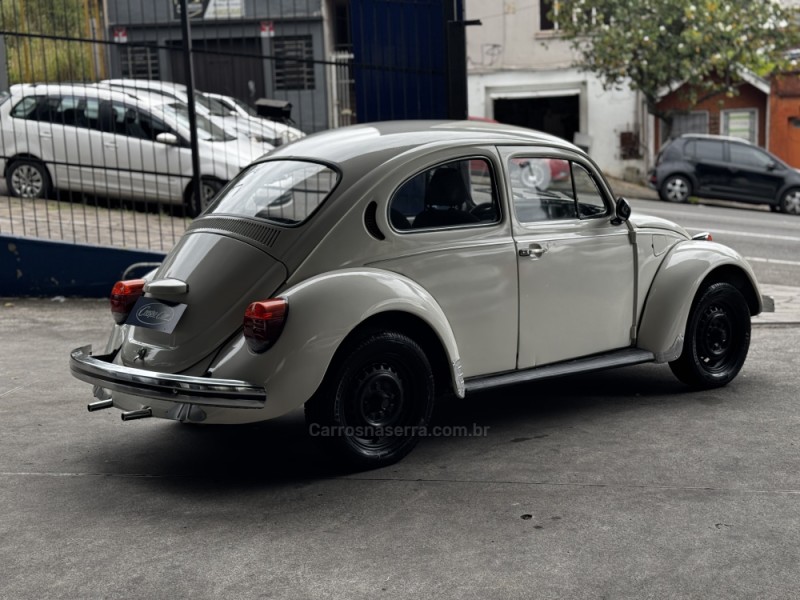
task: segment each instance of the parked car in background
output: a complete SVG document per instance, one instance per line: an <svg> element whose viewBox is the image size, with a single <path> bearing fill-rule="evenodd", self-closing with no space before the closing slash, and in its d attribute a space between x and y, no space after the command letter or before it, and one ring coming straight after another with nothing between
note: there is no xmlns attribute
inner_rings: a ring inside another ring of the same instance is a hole
<svg viewBox="0 0 800 600"><path fill-rule="evenodd" d="M645 362L668 363L679 379L696 388L717 388L733 380L746 360L750 339L750 317L762 311L762 298L750 266L735 251L659 218L633 214L626 200L615 198L595 163L580 149L555 137L525 129L488 123L423 121L364 124L311 135L258 160L227 186L203 215L196 219L158 269L143 279L118 282L111 293L111 308L116 324L105 351L95 356L87 345L71 352L71 373L95 386L90 411L117 407L125 420L153 417L195 423L244 423L276 418L304 405L310 433L346 460L367 467L389 464L407 454L428 429L436 397L456 396L509 384ZM567 177L542 191L510 176L521 162L541 160L566 162Z"/></svg>
<svg viewBox="0 0 800 600"><path fill-rule="evenodd" d="M257 143L263 144L264 153L275 147L295 140L306 135L298 129L250 114L237 108L230 108L230 97L196 90L194 98L197 112L232 134L248 138ZM100 84L134 93L145 92L161 94L184 103L188 102L188 92L185 85L169 82L139 79L110 79L100 82Z"/></svg>
<svg viewBox="0 0 800 600"><path fill-rule="evenodd" d="M10 195L28 198L46 198L53 189L117 198L186 204L192 213L192 165L188 120L182 117L181 109L172 108L121 92L91 85L21 84L12 86L10 96L0 106L0 170L6 179ZM207 203L221 187L244 167L263 154L261 147L229 135L202 116L198 116L199 150L203 200Z"/></svg>
<svg viewBox="0 0 800 600"><path fill-rule="evenodd" d="M271 133L267 134L276 142L276 146L292 142L305 137L306 134L299 129L290 125L261 117L255 109L238 99L225 95L207 92L203 92L204 96L210 99L215 100L221 104L236 118L254 121Z"/></svg>
<svg viewBox="0 0 800 600"><path fill-rule="evenodd" d="M729 200L769 205L771 209L800 216L800 172L765 150L739 138L696 134L685 134L671 141L659 152L655 167L649 172L649 182L659 193L662 200L670 202L686 202L691 197Z"/></svg>

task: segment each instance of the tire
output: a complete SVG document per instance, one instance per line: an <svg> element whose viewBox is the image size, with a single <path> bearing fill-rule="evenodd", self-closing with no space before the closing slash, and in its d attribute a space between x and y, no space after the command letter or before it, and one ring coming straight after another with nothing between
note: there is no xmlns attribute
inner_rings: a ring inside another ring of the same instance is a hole
<svg viewBox="0 0 800 600"><path fill-rule="evenodd" d="M224 185L216 179L204 178L201 181L201 206L197 208L192 184L187 188L185 204L186 204L186 211L187 215L194 218L203 212L209 205L219 191Z"/></svg>
<svg viewBox="0 0 800 600"><path fill-rule="evenodd" d="M6 171L6 181L9 194L16 197L35 199L49 197L51 190L51 182L49 174L44 164L36 160L26 159L12 160Z"/></svg>
<svg viewBox="0 0 800 600"><path fill-rule="evenodd" d="M336 361L320 391L306 405L305 413L308 430L326 449L351 466L358 468L375 468L392 464L407 455L414 447L430 421L434 403L434 379L430 362L418 344L410 338L400 333L386 331L369 334L352 347L341 360Z"/></svg>
<svg viewBox="0 0 800 600"><path fill-rule="evenodd" d="M699 389L709 389L724 386L736 377L745 361L749 348L751 328L749 307L742 293L730 283L714 283L699 291L693 304L686 327L682 356L669 364L673 372L682 382Z"/></svg>
<svg viewBox="0 0 800 600"><path fill-rule="evenodd" d="M665 179L659 190L659 195L663 201L678 203L683 203L687 202L692 192L692 185L689 179L682 175L672 175Z"/></svg>
<svg viewBox="0 0 800 600"><path fill-rule="evenodd" d="M780 210L784 213L794 215L800 215L800 189L796 188L789 190L782 195L780 202Z"/></svg>

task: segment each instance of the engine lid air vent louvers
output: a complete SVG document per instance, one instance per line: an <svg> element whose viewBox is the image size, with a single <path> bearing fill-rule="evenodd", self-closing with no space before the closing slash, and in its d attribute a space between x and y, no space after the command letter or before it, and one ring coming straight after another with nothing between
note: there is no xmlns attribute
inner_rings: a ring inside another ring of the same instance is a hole
<svg viewBox="0 0 800 600"><path fill-rule="evenodd" d="M244 239L252 241L264 247L271 248L279 238L281 231L266 224L237 217L203 217L192 222L187 231L208 231L225 232Z"/></svg>

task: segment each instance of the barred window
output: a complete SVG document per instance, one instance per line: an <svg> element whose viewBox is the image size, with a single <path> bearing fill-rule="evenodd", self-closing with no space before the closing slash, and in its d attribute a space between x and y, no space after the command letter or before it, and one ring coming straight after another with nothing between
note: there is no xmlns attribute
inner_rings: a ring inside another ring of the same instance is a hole
<svg viewBox="0 0 800 600"><path fill-rule="evenodd" d="M293 36L273 38L273 50L276 58L274 73L276 90L315 90L315 80L313 56L313 45L311 36Z"/></svg>
<svg viewBox="0 0 800 600"><path fill-rule="evenodd" d="M160 80L160 73L157 50L147 47L129 46L121 49L121 69L122 77L126 78Z"/></svg>

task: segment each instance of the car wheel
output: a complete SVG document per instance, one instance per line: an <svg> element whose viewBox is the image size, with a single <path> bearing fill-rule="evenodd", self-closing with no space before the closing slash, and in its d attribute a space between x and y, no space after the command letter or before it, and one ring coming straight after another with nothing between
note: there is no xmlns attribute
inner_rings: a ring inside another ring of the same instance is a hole
<svg viewBox="0 0 800 600"><path fill-rule="evenodd" d="M710 285L699 292L692 307L687 324L682 355L670 364L673 373L683 382L694 387L707 389L726 385L736 376L743 365L749 349L751 327L749 307L741 292L731 284L721 282Z"/></svg>
<svg viewBox="0 0 800 600"><path fill-rule="evenodd" d="M203 178L201 181L201 188L200 207L196 206L197 202L191 184L187 190L186 197L186 206L187 214L191 217L196 217L206 209L215 197L223 185L219 180Z"/></svg>
<svg viewBox="0 0 800 600"><path fill-rule="evenodd" d="M434 380L431 366L421 347L409 337L395 332L378 332L365 337L350 350L342 360L338 360L322 388L306 405L306 419L310 435L318 439L326 448L348 463L359 468L376 468L396 462L411 451L429 424L434 402Z"/></svg>
<svg viewBox="0 0 800 600"><path fill-rule="evenodd" d="M23 198L45 198L49 195L51 183L47 169L41 162L27 159L20 159L12 162L7 169L6 174L7 187L10 195Z"/></svg>
<svg viewBox="0 0 800 600"><path fill-rule="evenodd" d="M787 214L800 215L800 189L790 189L782 197L780 203L780 210Z"/></svg>
<svg viewBox="0 0 800 600"><path fill-rule="evenodd" d="M691 194L692 190L691 182L683 175L672 175L663 182L659 190L659 194L662 200L669 202L682 203L687 201Z"/></svg>

